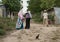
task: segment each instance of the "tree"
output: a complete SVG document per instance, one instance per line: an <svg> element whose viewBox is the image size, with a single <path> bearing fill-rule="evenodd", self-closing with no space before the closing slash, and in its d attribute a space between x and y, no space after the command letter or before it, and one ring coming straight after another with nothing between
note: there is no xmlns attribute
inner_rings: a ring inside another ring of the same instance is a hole
<svg viewBox="0 0 60 42"><path fill-rule="evenodd" d="M39 6L43 9L49 9L54 7L55 5L55 0L41 0L41 5Z"/></svg>
<svg viewBox="0 0 60 42"><path fill-rule="evenodd" d="M41 10L53 8L55 5L55 0L30 0L29 4L29 8L33 13L36 12L34 13L39 12L41 11Z"/></svg>
<svg viewBox="0 0 60 42"><path fill-rule="evenodd" d="M40 3L41 5L40 0L39 1L35 0L30 0L28 8L32 13L37 13L41 10L40 7Z"/></svg>
<svg viewBox="0 0 60 42"><path fill-rule="evenodd" d="M20 9L21 4L20 6L20 0L2 0L2 2L5 6L7 11L8 9L10 12L10 13L15 11L19 11Z"/></svg>
<svg viewBox="0 0 60 42"><path fill-rule="evenodd" d="M56 0L55 2L55 6L58 7L60 7L60 0Z"/></svg>

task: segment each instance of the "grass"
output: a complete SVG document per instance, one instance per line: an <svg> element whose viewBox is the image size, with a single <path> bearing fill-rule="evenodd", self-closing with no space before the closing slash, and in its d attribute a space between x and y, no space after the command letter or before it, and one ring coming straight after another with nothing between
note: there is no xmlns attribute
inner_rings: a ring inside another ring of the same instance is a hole
<svg viewBox="0 0 60 42"><path fill-rule="evenodd" d="M0 35L5 35L6 33L7 32L15 29L17 17L15 17L13 21L9 18L4 18L0 17Z"/></svg>

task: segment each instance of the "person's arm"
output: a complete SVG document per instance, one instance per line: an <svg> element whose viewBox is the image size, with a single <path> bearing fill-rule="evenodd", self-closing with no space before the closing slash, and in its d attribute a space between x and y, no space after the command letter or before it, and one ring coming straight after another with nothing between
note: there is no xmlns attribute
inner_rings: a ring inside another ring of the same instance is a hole
<svg viewBox="0 0 60 42"><path fill-rule="evenodd" d="M30 12L30 16L32 19L32 14Z"/></svg>

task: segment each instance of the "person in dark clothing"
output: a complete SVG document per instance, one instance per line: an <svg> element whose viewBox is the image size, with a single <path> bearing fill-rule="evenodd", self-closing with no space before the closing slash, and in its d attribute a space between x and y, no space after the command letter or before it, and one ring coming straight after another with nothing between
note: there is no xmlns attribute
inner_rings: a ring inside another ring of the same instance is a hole
<svg viewBox="0 0 60 42"><path fill-rule="evenodd" d="M26 16L26 24L25 29L29 29L30 27L30 20L32 17L32 16L30 12L31 11L28 11L25 16Z"/></svg>

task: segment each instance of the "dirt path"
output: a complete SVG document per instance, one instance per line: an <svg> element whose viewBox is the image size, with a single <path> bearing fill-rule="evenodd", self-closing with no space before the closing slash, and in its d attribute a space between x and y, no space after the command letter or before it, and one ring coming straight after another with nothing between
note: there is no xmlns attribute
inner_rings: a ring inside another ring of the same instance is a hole
<svg viewBox="0 0 60 42"><path fill-rule="evenodd" d="M3 39L1 40L4 42L60 42L60 29L59 31L60 28L58 27L53 26L51 27L44 27L43 25L39 24L31 23L31 27L28 31L27 29L19 30L15 31ZM39 37L39 39L35 39L38 34L40 34Z"/></svg>

